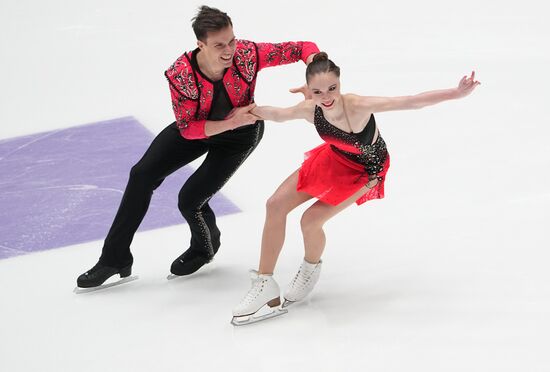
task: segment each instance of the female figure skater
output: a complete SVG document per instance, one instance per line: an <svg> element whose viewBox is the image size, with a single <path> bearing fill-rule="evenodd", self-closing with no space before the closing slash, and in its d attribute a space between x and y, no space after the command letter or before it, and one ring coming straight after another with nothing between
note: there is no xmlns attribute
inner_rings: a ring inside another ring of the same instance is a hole
<svg viewBox="0 0 550 372"><path fill-rule="evenodd" d="M322 52L314 56L306 71L307 88L312 97L290 108L279 108L266 106L256 107L250 112L263 119L280 122L295 119L304 119L313 124L325 143L306 153L306 158L301 167L290 175L278 188L267 202L266 218L263 232L259 267L258 271L252 271L252 286L239 305L233 309L233 324L238 325L246 324L280 315L287 312L285 307L304 298L311 292L319 277L322 263L321 258L325 245L324 223L355 202L359 206L368 200L383 198L385 176L390 164L390 159L385 143L378 130L373 113L398 110L416 109L469 95L479 83L473 71L470 77L464 76L456 88L430 91L411 96L393 97L374 97L340 93L340 69L328 57L326 53ZM305 256L300 268L284 295L285 303L280 307L280 289L273 277L274 268L284 242L287 214L301 204L313 198L318 199L302 214L301 223L305 252ZM267 304L272 312L259 316L259 310Z"/></svg>

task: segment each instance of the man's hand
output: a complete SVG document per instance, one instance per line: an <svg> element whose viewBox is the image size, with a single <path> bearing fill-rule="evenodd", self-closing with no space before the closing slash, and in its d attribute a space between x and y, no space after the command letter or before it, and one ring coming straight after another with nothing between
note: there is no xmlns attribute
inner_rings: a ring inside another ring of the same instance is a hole
<svg viewBox="0 0 550 372"><path fill-rule="evenodd" d="M312 62L314 57L317 53L314 53L310 54L306 60L306 65L308 65Z"/></svg>
<svg viewBox="0 0 550 372"><path fill-rule="evenodd" d="M257 120L261 120L261 118L249 112L256 107L255 102L246 106L236 108L230 112L230 114L225 119L230 121L231 129L235 129L243 126L255 123Z"/></svg>

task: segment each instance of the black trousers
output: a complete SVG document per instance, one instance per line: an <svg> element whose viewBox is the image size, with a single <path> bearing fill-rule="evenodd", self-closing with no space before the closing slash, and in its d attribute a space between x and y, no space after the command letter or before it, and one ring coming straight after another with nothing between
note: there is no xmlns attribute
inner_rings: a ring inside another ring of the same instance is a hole
<svg viewBox="0 0 550 372"><path fill-rule="evenodd" d="M224 132L206 139L187 140L181 136L175 123L170 124L155 138L139 162L132 167L127 185L119 208L103 246L100 262L107 266L122 267L134 261L129 248L135 233L147 212L153 192L163 181L170 174L206 153L206 158L200 166L188 179L181 188L178 198L178 208L189 225L191 232L190 248L198 250L208 255L213 255L220 246L220 232L216 224L215 215L208 203L214 194L219 191L260 142L264 132L264 122L259 120L255 124Z"/></svg>

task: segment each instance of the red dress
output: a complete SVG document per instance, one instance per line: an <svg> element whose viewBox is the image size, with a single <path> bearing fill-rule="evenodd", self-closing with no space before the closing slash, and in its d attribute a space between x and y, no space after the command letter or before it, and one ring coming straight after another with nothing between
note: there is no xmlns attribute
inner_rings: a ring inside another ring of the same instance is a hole
<svg viewBox="0 0 550 372"><path fill-rule="evenodd" d="M390 164L390 158L384 141L380 135L374 143L372 143L376 127L374 116L372 115L365 129L360 133L348 133L336 127L326 120L320 107L315 107L314 123L317 131L325 143L313 149L305 154L305 159L300 169L297 190L311 195L328 204L337 205L350 197L372 180L376 178L378 182L355 202L360 205L370 199L379 199L384 197L384 186L385 176Z"/></svg>

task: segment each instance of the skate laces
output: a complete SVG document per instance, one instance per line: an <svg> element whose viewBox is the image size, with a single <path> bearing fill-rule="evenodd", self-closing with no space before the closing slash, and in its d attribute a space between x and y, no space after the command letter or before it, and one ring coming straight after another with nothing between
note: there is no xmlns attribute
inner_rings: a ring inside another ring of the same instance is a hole
<svg viewBox="0 0 550 372"><path fill-rule="evenodd" d="M247 304L247 305L253 302L260 294L263 290L263 285L266 280L266 279L258 276L254 278L252 278L252 286L241 302L243 304ZM253 273L253 271L250 272Z"/></svg>
<svg viewBox="0 0 550 372"><path fill-rule="evenodd" d="M306 270L304 269L304 265L301 265L299 270L295 276L291 284L293 288L302 290L302 289L306 288L310 281L313 274L317 267L315 267L312 271Z"/></svg>

